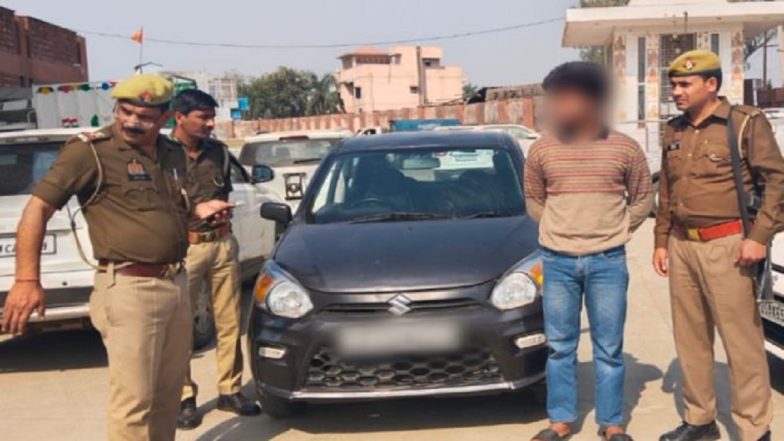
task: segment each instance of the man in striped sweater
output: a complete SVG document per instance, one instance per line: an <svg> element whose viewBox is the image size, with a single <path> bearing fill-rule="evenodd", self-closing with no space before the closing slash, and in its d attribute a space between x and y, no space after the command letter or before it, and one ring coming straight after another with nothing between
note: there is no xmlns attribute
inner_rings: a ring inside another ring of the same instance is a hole
<svg viewBox="0 0 784 441"><path fill-rule="evenodd" d="M568 438L577 419L577 389L576 353L580 336L580 319L583 297L587 308L594 354L596 418L604 438L611 441L631 441L624 429L623 398L624 366L623 345L628 279L625 244L651 211L653 199L650 174L645 155L633 139L609 129L606 118L609 101L609 82L603 69L598 65L582 62L570 62L557 67L543 80L550 133L531 147L525 168L525 193L528 213L539 223L539 239L543 254L545 330L551 349L547 365L549 427L533 438L538 441L556 441Z"/></svg>

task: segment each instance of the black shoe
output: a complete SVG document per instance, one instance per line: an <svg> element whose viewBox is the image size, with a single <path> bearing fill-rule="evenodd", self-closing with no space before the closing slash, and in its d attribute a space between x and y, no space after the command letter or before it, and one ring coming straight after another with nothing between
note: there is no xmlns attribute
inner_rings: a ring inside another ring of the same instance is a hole
<svg viewBox="0 0 784 441"><path fill-rule="evenodd" d="M665 434L660 437L659 441L711 441L720 439L720 431L715 421L705 425L696 426L683 422L683 424L674 430Z"/></svg>
<svg viewBox="0 0 784 441"><path fill-rule="evenodd" d="M255 416L260 414L261 412L259 405L245 397L239 393L228 395L219 395L217 405L217 409L234 413L241 416Z"/></svg>
<svg viewBox="0 0 784 441"><path fill-rule="evenodd" d="M771 435L771 431L769 431L758 440L760 441L771 441L772 439Z"/></svg>
<svg viewBox="0 0 784 441"><path fill-rule="evenodd" d="M199 426L202 421L202 416L198 413L195 396L184 400L181 403L181 408L177 420L177 428L183 430L190 430Z"/></svg>

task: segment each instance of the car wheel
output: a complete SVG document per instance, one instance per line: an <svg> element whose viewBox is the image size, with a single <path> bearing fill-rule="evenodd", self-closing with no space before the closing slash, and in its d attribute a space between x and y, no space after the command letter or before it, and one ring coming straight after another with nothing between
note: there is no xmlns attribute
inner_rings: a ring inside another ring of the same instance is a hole
<svg viewBox="0 0 784 441"><path fill-rule="evenodd" d="M655 218L658 210L659 202L659 193L660 181L657 175L652 182L652 189L654 197L654 201L650 216Z"/></svg>
<svg viewBox="0 0 784 441"><path fill-rule="evenodd" d="M204 348L214 340L216 332L211 305L211 294L206 283L202 283L194 305L192 305L193 317L193 348L196 350Z"/></svg>
<svg viewBox="0 0 784 441"><path fill-rule="evenodd" d="M296 416L302 414L306 408L306 403L297 401L292 401L269 394L259 393L259 400L262 407L262 411L266 414L274 418L287 418Z"/></svg>

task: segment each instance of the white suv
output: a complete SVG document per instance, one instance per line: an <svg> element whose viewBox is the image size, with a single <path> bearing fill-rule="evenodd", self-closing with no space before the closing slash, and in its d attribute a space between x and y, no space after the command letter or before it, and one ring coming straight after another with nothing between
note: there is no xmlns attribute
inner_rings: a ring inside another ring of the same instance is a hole
<svg viewBox="0 0 784 441"><path fill-rule="evenodd" d="M15 232L23 209L35 184L46 174L65 141L79 133L93 129L53 129L0 133L0 238L0 313L15 276ZM74 197L62 210L56 212L48 224L41 256L41 282L46 292L46 313L44 319L33 314L28 328L32 331L89 327L88 303L95 271L80 258L70 225L70 213L77 213L78 203ZM239 250L243 279L253 279L274 246L274 223L260 218L260 206L265 202L280 201L252 185L248 174L235 158L230 169L233 188L230 199L240 203L234 212L233 229L241 246ZM215 331L210 306L210 295L205 288L194 306L194 346L201 347L210 342ZM76 232L87 256L92 259L92 250L84 218L80 212L75 216Z"/></svg>
<svg viewBox="0 0 784 441"><path fill-rule="evenodd" d="M247 138L242 146L239 157L240 162L252 176L258 187L274 194L292 207L292 211L296 211L309 181L322 159L335 143L344 138L352 136L350 131L323 131L282 132L259 134Z"/></svg>

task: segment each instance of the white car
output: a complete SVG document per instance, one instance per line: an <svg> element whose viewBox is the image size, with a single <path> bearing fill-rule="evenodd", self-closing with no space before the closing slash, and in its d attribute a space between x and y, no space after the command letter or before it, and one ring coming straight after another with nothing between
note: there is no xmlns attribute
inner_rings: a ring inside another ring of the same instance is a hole
<svg viewBox="0 0 784 441"><path fill-rule="evenodd" d="M760 303L760 310L766 337L766 349L773 355L784 360L784 233L775 236L771 250L771 258L773 273L772 277L774 296L774 300Z"/></svg>
<svg viewBox="0 0 784 441"><path fill-rule="evenodd" d="M514 124L488 124L484 125L472 125L450 126L438 127L433 130L440 131L472 131L481 130L500 131L508 134L518 142L525 156L533 143L540 138L540 134L532 129L522 125Z"/></svg>
<svg viewBox="0 0 784 441"><path fill-rule="evenodd" d="M327 152L341 139L352 136L351 131L310 131L280 132L259 134L246 138L238 159L251 175L258 188L263 188L275 194L292 207L292 212L296 210L312 175Z"/></svg>
<svg viewBox="0 0 784 441"><path fill-rule="evenodd" d="M31 331L89 327L88 302L93 283L94 270L81 259L70 226L70 215L75 214L76 233L87 256L92 260L92 252L85 221L78 209L77 199L73 197L62 210L56 212L48 224L41 256L41 282L47 294L45 319L33 315L29 327ZM93 130L89 128L75 129L53 129L0 133L0 199L0 313L15 276L15 233L20 216L34 186L47 172L65 141L78 133ZM260 206L265 202L280 201L252 185L248 174L234 158L230 171L233 188L231 200L239 203L234 212L233 229L241 246L239 250L243 279L253 279L274 246L274 223L260 218ZM214 328L210 306L210 295L205 286L194 308L194 344L198 347L206 345L213 338Z"/></svg>
<svg viewBox="0 0 784 441"><path fill-rule="evenodd" d="M772 107L774 108L769 108L763 109L763 111L767 117L767 118L771 120L784 118L784 108L780 107Z"/></svg>

